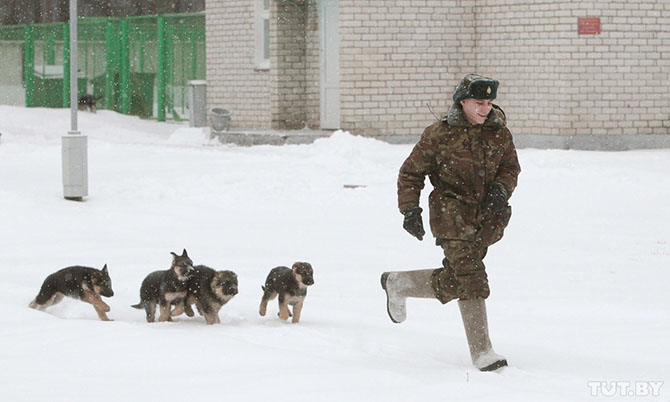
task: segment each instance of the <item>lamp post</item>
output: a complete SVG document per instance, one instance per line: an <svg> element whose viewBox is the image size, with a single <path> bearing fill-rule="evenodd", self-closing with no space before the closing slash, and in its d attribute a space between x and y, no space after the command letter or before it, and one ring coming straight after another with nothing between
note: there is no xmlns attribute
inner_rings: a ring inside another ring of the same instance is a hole
<svg viewBox="0 0 670 402"><path fill-rule="evenodd" d="M63 190L65 199L80 201L88 194L87 149L87 136L83 135L78 131L77 120L78 98L78 60L77 37L77 0L70 0L70 93L71 127L67 134L62 137L62 156Z"/></svg>

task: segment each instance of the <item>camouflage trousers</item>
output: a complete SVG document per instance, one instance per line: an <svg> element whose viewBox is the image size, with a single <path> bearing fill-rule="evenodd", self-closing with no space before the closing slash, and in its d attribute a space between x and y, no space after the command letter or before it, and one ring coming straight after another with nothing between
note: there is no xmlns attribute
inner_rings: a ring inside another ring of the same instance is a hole
<svg viewBox="0 0 670 402"><path fill-rule="evenodd" d="M487 298L490 293L487 276L483 261L488 249L479 242L457 240L439 239L438 244L444 250L443 268L436 269L433 273L431 279L431 285L438 300L443 303L456 299L465 300L477 298Z"/></svg>

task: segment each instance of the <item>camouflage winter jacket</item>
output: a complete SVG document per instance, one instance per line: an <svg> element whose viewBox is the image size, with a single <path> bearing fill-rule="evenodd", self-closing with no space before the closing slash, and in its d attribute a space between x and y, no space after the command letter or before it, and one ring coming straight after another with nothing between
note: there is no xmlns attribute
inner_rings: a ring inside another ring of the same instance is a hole
<svg viewBox="0 0 670 402"><path fill-rule="evenodd" d="M454 239L471 241L480 240L487 246L500 239L511 215L511 209L508 205L503 211L485 216L482 207L488 190L494 182L502 182L510 196L517 185L517 179L520 169L511 133L506 126L505 115L495 104L483 125L470 125L461 108L454 105L445 118L426 128L421 138L401 167L398 178L398 206L402 213L419 205L420 193L424 186L425 176L428 176L434 188L429 198L430 224L433 236L438 239Z"/></svg>

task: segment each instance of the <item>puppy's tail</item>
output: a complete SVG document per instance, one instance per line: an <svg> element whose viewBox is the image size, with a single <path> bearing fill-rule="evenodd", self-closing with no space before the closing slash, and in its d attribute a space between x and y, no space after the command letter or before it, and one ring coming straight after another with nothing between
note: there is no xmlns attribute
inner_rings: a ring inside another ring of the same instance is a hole
<svg viewBox="0 0 670 402"><path fill-rule="evenodd" d="M267 291L265 286L261 286L261 287L264 293L265 292Z"/></svg>
<svg viewBox="0 0 670 402"><path fill-rule="evenodd" d="M144 308L144 304L141 300L138 304L132 305L130 306L136 309L142 309Z"/></svg>

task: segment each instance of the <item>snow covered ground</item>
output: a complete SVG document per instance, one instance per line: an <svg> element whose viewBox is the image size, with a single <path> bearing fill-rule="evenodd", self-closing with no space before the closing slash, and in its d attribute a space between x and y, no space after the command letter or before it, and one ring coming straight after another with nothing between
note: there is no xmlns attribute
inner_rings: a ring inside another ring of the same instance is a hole
<svg viewBox="0 0 670 402"><path fill-rule="evenodd" d="M5 401L176 401L199 400L256 401L552 401L637 400L670 401L670 310L667 296L670 283L670 150L634 151L617 153L522 149L518 152L523 171L511 202L515 212L504 239L490 249L486 261L493 292L488 302L491 336L496 351L506 356L512 366L495 373L481 373L472 368L457 304L442 305L433 300L409 300L407 321L397 326L388 319L379 278L381 271L439 267L442 253L430 237L420 243L402 230L402 216L396 211L395 175L412 146L389 144L340 132L309 145L240 147L211 143L201 130L143 120L106 111L79 114L81 131L89 137L89 196L81 203L62 199L60 137L69 129L69 111L0 106L0 306L0 400ZM222 325L206 326L203 317L179 317L176 322L146 324L143 312L128 307L138 301L139 284L148 272L169 267L172 252L185 248L196 263L238 272L241 293L221 310ZM100 322L91 306L68 299L44 313L26 307L47 275L70 264L100 267L107 263L116 295L108 300L114 322ZM299 325L279 321L273 301L266 317L259 317L260 287L271 267L309 260L315 269L315 284L309 291Z"/></svg>

